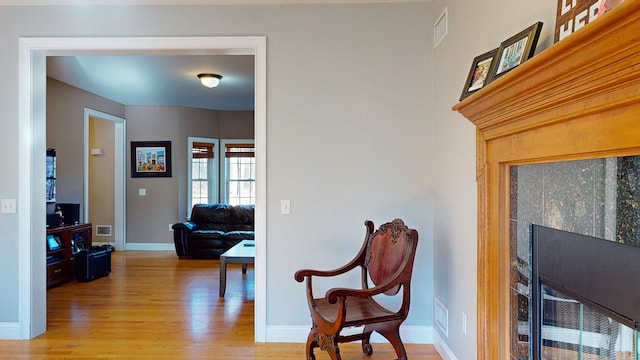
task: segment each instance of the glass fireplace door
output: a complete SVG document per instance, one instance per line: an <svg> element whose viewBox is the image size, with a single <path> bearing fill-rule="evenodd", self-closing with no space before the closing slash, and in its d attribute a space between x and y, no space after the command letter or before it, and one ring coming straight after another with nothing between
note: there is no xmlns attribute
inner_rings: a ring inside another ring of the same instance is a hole
<svg viewBox="0 0 640 360"><path fill-rule="evenodd" d="M542 285L542 327L541 334L542 344L541 355L542 359L583 360L615 359L620 360L638 360L638 331L625 325L582 303L565 294L546 285Z"/></svg>

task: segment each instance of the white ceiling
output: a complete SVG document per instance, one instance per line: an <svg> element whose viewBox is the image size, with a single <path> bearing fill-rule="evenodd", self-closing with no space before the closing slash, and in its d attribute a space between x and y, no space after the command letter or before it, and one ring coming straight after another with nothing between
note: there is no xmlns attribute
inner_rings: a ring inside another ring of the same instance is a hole
<svg viewBox="0 0 640 360"><path fill-rule="evenodd" d="M250 55L122 55L114 56L89 55L85 56L47 56L47 76L76 87L125 105L172 105L219 110L254 110L254 57ZM201 85L197 77L197 73L215 73L223 76L218 87L209 89Z"/></svg>

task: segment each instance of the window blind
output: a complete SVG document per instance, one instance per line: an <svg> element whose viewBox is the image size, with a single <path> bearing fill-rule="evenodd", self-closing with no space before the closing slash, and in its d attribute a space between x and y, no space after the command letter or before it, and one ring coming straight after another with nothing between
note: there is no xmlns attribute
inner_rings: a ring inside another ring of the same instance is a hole
<svg viewBox="0 0 640 360"><path fill-rule="evenodd" d="M229 158L234 157L255 157L255 148L254 144L225 144L225 157Z"/></svg>
<svg viewBox="0 0 640 360"><path fill-rule="evenodd" d="M214 144L210 143L197 142L193 142L192 149L192 158L214 158L214 152L213 154Z"/></svg>

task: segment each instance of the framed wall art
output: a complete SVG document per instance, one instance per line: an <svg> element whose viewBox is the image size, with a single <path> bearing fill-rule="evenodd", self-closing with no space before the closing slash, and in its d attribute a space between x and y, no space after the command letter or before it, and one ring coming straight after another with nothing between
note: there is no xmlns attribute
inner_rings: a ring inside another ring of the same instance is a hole
<svg viewBox="0 0 640 360"><path fill-rule="evenodd" d="M492 79L490 75L490 71L497 54L498 48L497 48L474 58L461 95L460 100L462 100L473 93L487 85Z"/></svg>
<svg viewBox="0 0 640 360"><path fill-rule="evenodd" d="M131 177L172 177L171 158L171 141L131 141Z"/></svg>
<svg viewBox="0 0 640 360"><path fill-rule="evenodd" d="M624 0L558 0L557 6L555 31L554 38L555 43L569 36L606 13L624 2Z"/></svg>
<svg viewBox="0 0 640 360"><path fill-rule="evenodd" d="M537 43L539 38L543 23L538 22L527 28L503 42L498 49L496 61L490 74L492 79L498 78L527 60L534 55Z"/></svg>

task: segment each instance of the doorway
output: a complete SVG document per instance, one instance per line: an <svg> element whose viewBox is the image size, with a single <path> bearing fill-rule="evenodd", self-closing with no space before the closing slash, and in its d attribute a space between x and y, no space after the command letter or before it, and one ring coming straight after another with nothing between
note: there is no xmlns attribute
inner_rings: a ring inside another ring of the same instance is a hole
<svg viewBox="0 0 640 360"><path fill-rule="evenodd" d="M19 177L30 186L20 187L19 194L21 205L18 209L19 275L19 300L22 305L18 316L19 338L29 339L46 332L46 288L44 247L39 246L45 234L45 186L44 161L46 130L46 57L57 55L80 55L141 52L188 54L194 52L228 55L255 55L255 108L254 113L256 163L266 164L266 37L256 37L227 37L109 38L20 38L19 47ZM266 166L256 169L256 205L255 210L256 256L254 337L257 342L266 342Z"/></svg>
<svg viewBox="0 0 640 360"><path fill-rule="evenodd" d="M112 232L108 237L100 238L101 242L113 243L116 250L125 250L126 236L126 230L125 153L125 119L85 107L84 116L84 193L83 200L84 218L87 222L91 221L94 225L105 224L110 227L113 223ZM111 150L106 153L112 166L109 166L106 172L109 176L104 177L106 182L99 185L95 180L106 174L95 171L100 171L101 166L92 166L104 156L102 146L107 146ZM104 140L99 146L94 148L95 142L91 141L91 128L101 125L109 129L109 138ZM101 194L106 187L110 190L105 199L96 199L96 194ZM98 231L94 231L94 235L98 235ZM98 212L104 209L107 212ZM85 149L91 149L96 151L89 151ZM94 157L97 161L92 161Z"/></svg>

